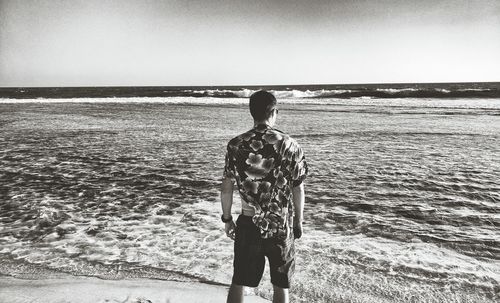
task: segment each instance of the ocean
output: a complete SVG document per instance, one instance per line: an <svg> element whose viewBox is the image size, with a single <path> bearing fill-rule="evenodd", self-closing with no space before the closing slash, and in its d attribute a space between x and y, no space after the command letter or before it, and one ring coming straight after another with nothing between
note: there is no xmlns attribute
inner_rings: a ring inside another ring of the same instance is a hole
<svg viewBox="0 0 500 303"><path fill-rule="evenodd" d="M420 84L276 86L266 87L278 96L279 114L276 128L289 133L303 147L310 170L306 185L304 237L297 241L296 275L291 291L293 302L496 302L500 296L500 83L445 83L441 84ZM260 87L238 87L0 88L0 274L30 278L59 272L113 279L137 277L229 285L232 274L233 242L224 235L219 195L226 145L231 138L253 126L248 110L248 96ZM271 287L267 271L256 293L269 298ZM239 212L239 198L235 192L234 212Z"/></svg>

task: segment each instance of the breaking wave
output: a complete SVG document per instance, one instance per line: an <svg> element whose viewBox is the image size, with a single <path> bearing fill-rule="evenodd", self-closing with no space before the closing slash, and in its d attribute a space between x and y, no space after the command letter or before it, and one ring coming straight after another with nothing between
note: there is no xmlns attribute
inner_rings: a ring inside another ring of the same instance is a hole
<svg viewBox="0 0 500 303"><path fill-rule="evenodd" d="M257 90L265 89L273 93L277 98L284 99L310 98L359 99L425 98L500 98L500 83L452 83L448 84L377 84L355 85L303 85L281 86L251 86L189 87L69 87L21 88L0 88L0 98L28 99L39 98L112 98L145 97L185 97L204 98L208 97L219 98L247 98Z"/></svg>
<svg viewBox="0 0 500 303"><path fill-rule="evenodd" d="M359 98L500 98L500 89L461 89L453 90L442 88L425 88L421 89L413 88L403 88L399 89L393 88L377 88L373 89L340 89L300 90L296 89L284 90L268 90L278 98L338 98L342 99ZM232 98L247 98L259 89L245 89L236 90L218 89L196 90L185 90L177 92L166 91L170 96L201 97Z"/></svg>

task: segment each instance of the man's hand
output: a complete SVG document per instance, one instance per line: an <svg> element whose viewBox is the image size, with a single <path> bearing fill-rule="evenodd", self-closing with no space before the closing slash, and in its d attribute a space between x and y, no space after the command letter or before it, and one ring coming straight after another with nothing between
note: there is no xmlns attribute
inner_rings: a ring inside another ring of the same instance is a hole
<svg viewBox="0 0 500 303"><path fill-rule="evenodd" d="M233 240L235 240L235 224L233 220L232 220L229 222L225 223L225 232L227 236Z"/></svg>
<svg viewBox="0 0 500 303"><path fill-rule="evenodd" d="M300 239L302 235L303 228L302 227L302 222L298 221L300 222L294 222L293 232L295 240L296 239Z"/></svg>

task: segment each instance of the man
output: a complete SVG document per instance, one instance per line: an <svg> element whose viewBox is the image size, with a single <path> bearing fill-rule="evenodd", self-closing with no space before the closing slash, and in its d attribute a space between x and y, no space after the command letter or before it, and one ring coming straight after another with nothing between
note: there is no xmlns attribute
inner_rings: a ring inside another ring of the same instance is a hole
<svg viewBox="0 0 500 303"><path fill-rule="evenodd" d="M295 265L294 238L301 238L304 201L304 188L303 181L306 177L308 168L302 150L296 141L284 133L274 128L278 113L276 98L268 91L258 91L251 96L249 105L251 114L254 120L254 128L232 139L228 142L221 192L221 201L223 213L221 218L225 225L226 235L235 240L234 251L234 269L232 281L227 300L228 303L236 303L243 302L243 286L257 287L265 270L265 255L269 261L271 280L274 290L273 303L288 302L288 290ZM235 224L231 216L234 182L235 180L241 197L242 211Z"/></svg>

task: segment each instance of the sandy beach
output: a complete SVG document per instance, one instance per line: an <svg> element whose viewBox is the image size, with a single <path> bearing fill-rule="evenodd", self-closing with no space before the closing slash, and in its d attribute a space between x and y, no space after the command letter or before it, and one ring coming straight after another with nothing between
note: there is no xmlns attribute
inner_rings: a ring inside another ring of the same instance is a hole
<svg viewBox="0 0 500 303"><path fill-rule="evenodd" d="M227 287L200 283L167 281L144 279L110 280L104 280L92 277L79 277L71 276L63 278L56 278L33 280L20 279L3 275L0 279L0 303L23 302L69 302L73 303L102 302L139 303L165 303L188 302L192 303L201 302L207 303L212 302L225 302L227 291ZM248 294L245 298L245 302L270 302L260 297Z"/></svg>

